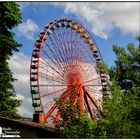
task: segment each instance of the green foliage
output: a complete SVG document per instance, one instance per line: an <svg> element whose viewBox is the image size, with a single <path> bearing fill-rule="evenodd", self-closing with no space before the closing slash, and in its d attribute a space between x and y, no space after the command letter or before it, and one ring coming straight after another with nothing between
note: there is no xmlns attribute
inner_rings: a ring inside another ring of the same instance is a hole
<svg viewBox="0 0 140 140"><path fill-rule="evenodd" d="M133 43L129 43L127 46L127 51L123 48L119 47L121 46L115 45L114 44L113 49L116 55L116 59L117 58L115 62L116 63L116 67L112 68L112 72L111 76L117 80L115 81L118 81L122 88L125 89L132 88L132 86L136 85L140 85L140 76L139 72L140 64L140 46L136 47L135 47Z"/></svg>
<svg viewBox="0 0 140 140"><path fill-rule="evenodd" d="M15 77L14 79L13 74L9 68L7 60L9 60L11 56L12 56L14 51L18 51L18 48L22 45L17 42L16 42L14 38L14 33L10 30L12 29L18 25L20 22L21 24L21 16L19 6L16 2L1 2L0 5L0 110L1 114L9 116L14 116L19 115L15 112L17 112L16 107L20 105L21 101L11 98L11 97L15 96L13 84L11 84L15 81Z"/></svg>
<svg viewBox="0 0 140 140"><path fill-rule="evenodd" d="M95 134L97 138L115 138L115 137L110 136L113 134L113 136L115 135L115 131L117 131L116 127L119 127L119 121L121 124L121 119L119 115L119 114L121 111L121 104L120 89L118 85L115 85L117 84L113 82L111 90L112 90L112 99L109 98L105 100L104 106L106 106L106 112L104 112L104 115L102 119L97 121L97 126L95 130Z"/></svg>
<svg viewBox="0 0 140 140"><path fill-rule="evenodd" d="M94 130L94 137L92 138L109 138L108 135L109 130L110 132L110 127L109 127L111 122L109 120L105 119L102 119L97 121L97 125L95 129Z"/></svg>
<svg viewBox="0 0 140 140"><path fill-rule="evenodd" d="M140 104L137 95L135 95L131 92L128 94L124 94L123 90L122 92L120 86L115 82L113 82L112 89L112 99L110 99L107 101L106 102L108 110L107 111L104 115L104 117L103 119L98 121L97 124L97 128L95 129L95 133L97 138L138 138L140 133L139 114L140 108Z"/></svg>
<svg viewBox="0 0 140 140"><path fill-rule="evenodd" d="M78 105L74 107L72 106L71 102L68 101L64 107L63 105L63 109L62 107L60 114L61 112L61 122L60 120L56 127L59 128L59 132L58 132L60 136L60 137L65 138L92 138L93 136L94 125L93 120L90 119L87 114L84 113L82 114L81 115L78 107ZM63 100L62 100L59 102L60 108L63 102Z"/></svg>
<svg viewBox="0 0 140 140"><path fill-rule="evenodd" d="M0 104L1 114L4 116L12 117L13 118L17 118L21 116L17 113L17 111L16 107L20 105L22 102L23 101L11 98L6 98L3 103L2 101Z"/></svg>
<svg viewBox="0 0 140 140"><path fill-rule="evenodd" d="M139 47L140 46L136 47L133 45L135 44L129 43L127 47L127 50L119 46L115 45L114 44L113 49L116 55L116 66L111 69L110 75L112 79L112 83L113 83L111 88L112 94L112 99L106 99L104 105L106 110L105 111L102 119L98 121L97 122L97 126L95 130L94 130L96 139L97 138L139 138L140 136L140 116L139 118L140 110L140 94L139 89L140 81L140 64L139 60L140 56Z"/></svg>
<svg viewBox="0 0 140 140"><path fill-rule="evenodd" d="M93 138L94 134L93 133L94 128L94 124L92 120L88 118L90 117L87 116L87 114L84 114L80 116L73 116L72 121L71 119L71 123L68 124L64 129L60 130L60 136L64 138Z"/></svg>
<svg viewBox="0 0 140 140"><path fill-rule="evenodd" d="M1 2L0 5L0 35L0 57L1 61L4 61L10 58L10 57L13 53L13 51L18 51L18 47L22 46L20 45L22 44L17 43L14 38L14 33L10 31L12 29L20 23L21 23L21 16L19 6L19 5L15 3L17 2Z"/></svg>
<svg viewBox="0 0 140 140"><path fill-rule="evenodd" d="M2 28L1 30L5 30L10 29L10 30L14 27L18 25L21 21L21 16L19 6L20 5L16 4L16 2L2 2L0 5L0 15L1 21L0 19L0 24Z"/></svg>

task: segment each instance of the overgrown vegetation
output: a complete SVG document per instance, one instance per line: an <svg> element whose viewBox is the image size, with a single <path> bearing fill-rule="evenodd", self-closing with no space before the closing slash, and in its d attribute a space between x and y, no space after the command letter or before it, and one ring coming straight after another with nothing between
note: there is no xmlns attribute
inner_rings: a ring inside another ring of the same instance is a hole
<svg viewBox="0 0 140 140"><path fill-rule="evenodd" d="M21 23L21 16L19 6L16 2L1 2L0 5L0 113L5 116L16 117L20 116L19 115L16 108L17 107L21 104L21 101L13 98L15 95L14 86L13 88L13 83L16 79L14 78L13 74L10 69L7 62L13 54L13 52L17 52L19 47L22 45L17 42L16 42L14 38L14 34L11 30L15 27L20 23Z"/></svg>
<svg viewBox="0 0 140 140"><path fill-rule="evenodd" d="M140 116L139 118L140 110L140 90L139 92L140 86L139 88L140 82L140 53L140 46L136 47L135 47L133 43L129 43L126 50L123 48L117 45L113 45L113 51L115 52L116 56L116 66L111 69L110 74L111 78L113 82L112 89L112 93L113 97L112 100L111 100L107 102L107 106L108 110L104 117L104 120L110 121L108 123L108 125L106 129L105 128L106 134L106 138L136 138L140 137ZM100 125L102 124L100 121ZM99 136L102 137L102 135Z"/></svg>
<svg viewBox="0 0 140 140"><path fill-rule="evenodd" d="M84 115L79 116L81 117L77 116L73 116L73 118L72 118L70 123L68 123L66 127L60 131L60 137L65 138L93 138L94 136L93 129L94 131L94 124L92 120L88 118L90 117L87 116L87 114L82 114Z"/></svg>

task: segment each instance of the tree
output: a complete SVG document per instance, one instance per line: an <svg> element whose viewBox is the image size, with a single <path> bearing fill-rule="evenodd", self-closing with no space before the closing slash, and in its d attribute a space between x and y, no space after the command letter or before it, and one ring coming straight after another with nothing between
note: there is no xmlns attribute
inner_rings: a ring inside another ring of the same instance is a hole
<svg viewBox="0 0 140 140"><path fill-rule="evenodd" d="M111 69L110 74L113 83L111 87L112 95L112 99L105 100L105 104L107 111L105 112L102 120L97 121L97 126L95 130L95 134L97 138L139 138L140 136L140 116L139 118L140 110L140 94L139 89L140 81L140 58L140 53L139 48L140 46L136 47L135 47L133 43L128 43L127 50L117 45L113 45L113 49L116 55L116 66Z"/></svg>
<svg viewBox="0 0 140 140"><path fill-rule="evenodd" d="M139 46L136 48L133 43L129 43L127 46L127 51L123 48L117 45L113 45L113 51L115 52L117 60L115 61L116 65L116 67L113 67L112 70L112 77L113 77L118 81L122 88L123 89L132 89L132 87L139 87L140 83L140 76L139 72L140 64L140 46Z"/></svg>
<svg viewBox="0 0 140 140"><path fill-rule="evenodd" d="M140 135L140 115L139 117L140 111L140 36L137 38L139 42L139 46L137 48L133 43L129 43L127 46L127 50L118 46L113 46L113 49L116 54L117 58L116 62L115 60L116 66L113 71L113 75L116 80L120 84L122 93L122 103L124 106L124 110L125 114L122 116L124 117L123 120L127 119L125 120L127 121L123 124L126 125L129 121L129 125L127 125L127 133L129 130L129 133L130 137L135 138L139 137Z"/></svg>
<svg viewBox="0 0 140 140"><path fill-rule="evenodd" d="M59 130L58 132L60 137L63 138L91 138L93 137L93 133L94 127L95 126L93 120L92 120L89 118L87 113L82 113L81 115L78 105L74 107L73 106L70 101L67 101L65 107L64 105L62 109L63 100L59 101L58 101L60 106L58 108L60 107L61 109L60 111L59 109L61 116L61 120L59 120L58 124L55 126L60 129Z"/></svg>
<svg viewBox="0 0 140 140"><path fill-rule="evenodd" d="M62 129L60 129L59 134L60 132L60 137L65 138L93 138L94 136L93 129L94 131L94 124L93 120L90 119L87 115L88 114L83 114L80 116L73 116L73 118L72 118L70 123L68 123L66 127Z"/></svg>
<svg viewBox="0 0 140 140"><path fill-rule="evenodd" d="M21 16L19 6L16 2L1 2L0 5L0 111L2 115L13 116L17 116L18 114L16 108L18 106L21 104L21 101L13 98L15 95L14 88L12 83L16 80L13 75L13 74L10 69L7 62L13 54L13 52L18 51L19 51L18 49L21 45L21 44L15 41L14 36L15 35L11 30L15 27L20 23L21 23Z"/></svg>

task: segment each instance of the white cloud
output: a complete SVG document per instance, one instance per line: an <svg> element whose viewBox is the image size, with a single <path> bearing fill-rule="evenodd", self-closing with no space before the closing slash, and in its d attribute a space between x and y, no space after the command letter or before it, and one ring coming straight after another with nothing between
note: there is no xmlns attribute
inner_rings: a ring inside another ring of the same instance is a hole
<svg viewBox="0 0 140 140"><path fill-rule="evenodd" d="M87 24L89 29L95 34L105 39L107 39L111 34L113 30L113 29L117 28L124 34L129 34L137 35L139 32L139 12L140 8L138 2L62 2L64 3L59 2L57 3L51 3L52 5L65 8L64 9L64 12L67 14L71 13L77 16L79 20L83 21L84 25Z"/></svg>
<svg viewBox="0 0 140 140"><path fill-rule="evenodd" d="M17 35L22 36L23 36L27 39L30 40L34 40L34 33L40 30L39 29L39 28L37 24L31 19L27 19L26 21L21 24L17 27Z"/></svg>
<svg viewBox="0 0 140 140"><path fill-rule="evenodd" d="M32 118L33 116L33 108L31 108L32 104L32 102L31 97L26 97L23 95L17 94L16 98L22 100L22 105L21 106L17 108L21 116L24 117ZM17 86L15 84L15 88L18 90Z"/></svg>
<svg viewBox="0 0 140 140"><path fill-rule="evenodd" d="M29 72L30 64L30 58L25 55L22 53L15 53L11 58L9 62L9 65L11 69L14 74L14 77L18 80L14 82L14 85L17 97L15 98L21 99L23 102L21 106L19 107L18 108L20 114L25 117L29 117L32 118L33 111L31 98L30 89L29 76L30 70Z"/></svg>

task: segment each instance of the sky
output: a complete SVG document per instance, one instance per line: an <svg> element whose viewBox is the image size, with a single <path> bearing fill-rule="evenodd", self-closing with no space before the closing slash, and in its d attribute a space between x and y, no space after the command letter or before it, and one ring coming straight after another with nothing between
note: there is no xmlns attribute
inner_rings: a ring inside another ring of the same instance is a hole
<svg viewBox="0 0 140 140"><path fill-rule="evenodd" d="M105 63L109 66L115 66L114 59L115 61L115 55L112 49L112 45L118 44L118 45L126 48L127 44L131 42L138 46L138 42L136 40L136 36L140 33L139 24L140 19L139 17L140 3L136 2L17 2L20 6L21 13L22 17L22 23L12 30L16 33L15 38L17 42L22 43L23 46L20 48L20 52L16 52L13 56L9 62L10 67L15 76L17 80L14 84L17 96L18 99L22 99L23 103L18 109L21 115L25 117L32 117L33 109L31 105L30 84L29 78L30 72L29 73L30 65L30 60L32 52L33 47L36 39L39 33L44 27L48 23L56 19L64 17L68 17L76 20L82 24L92 35L99 48Z"/></svg>

